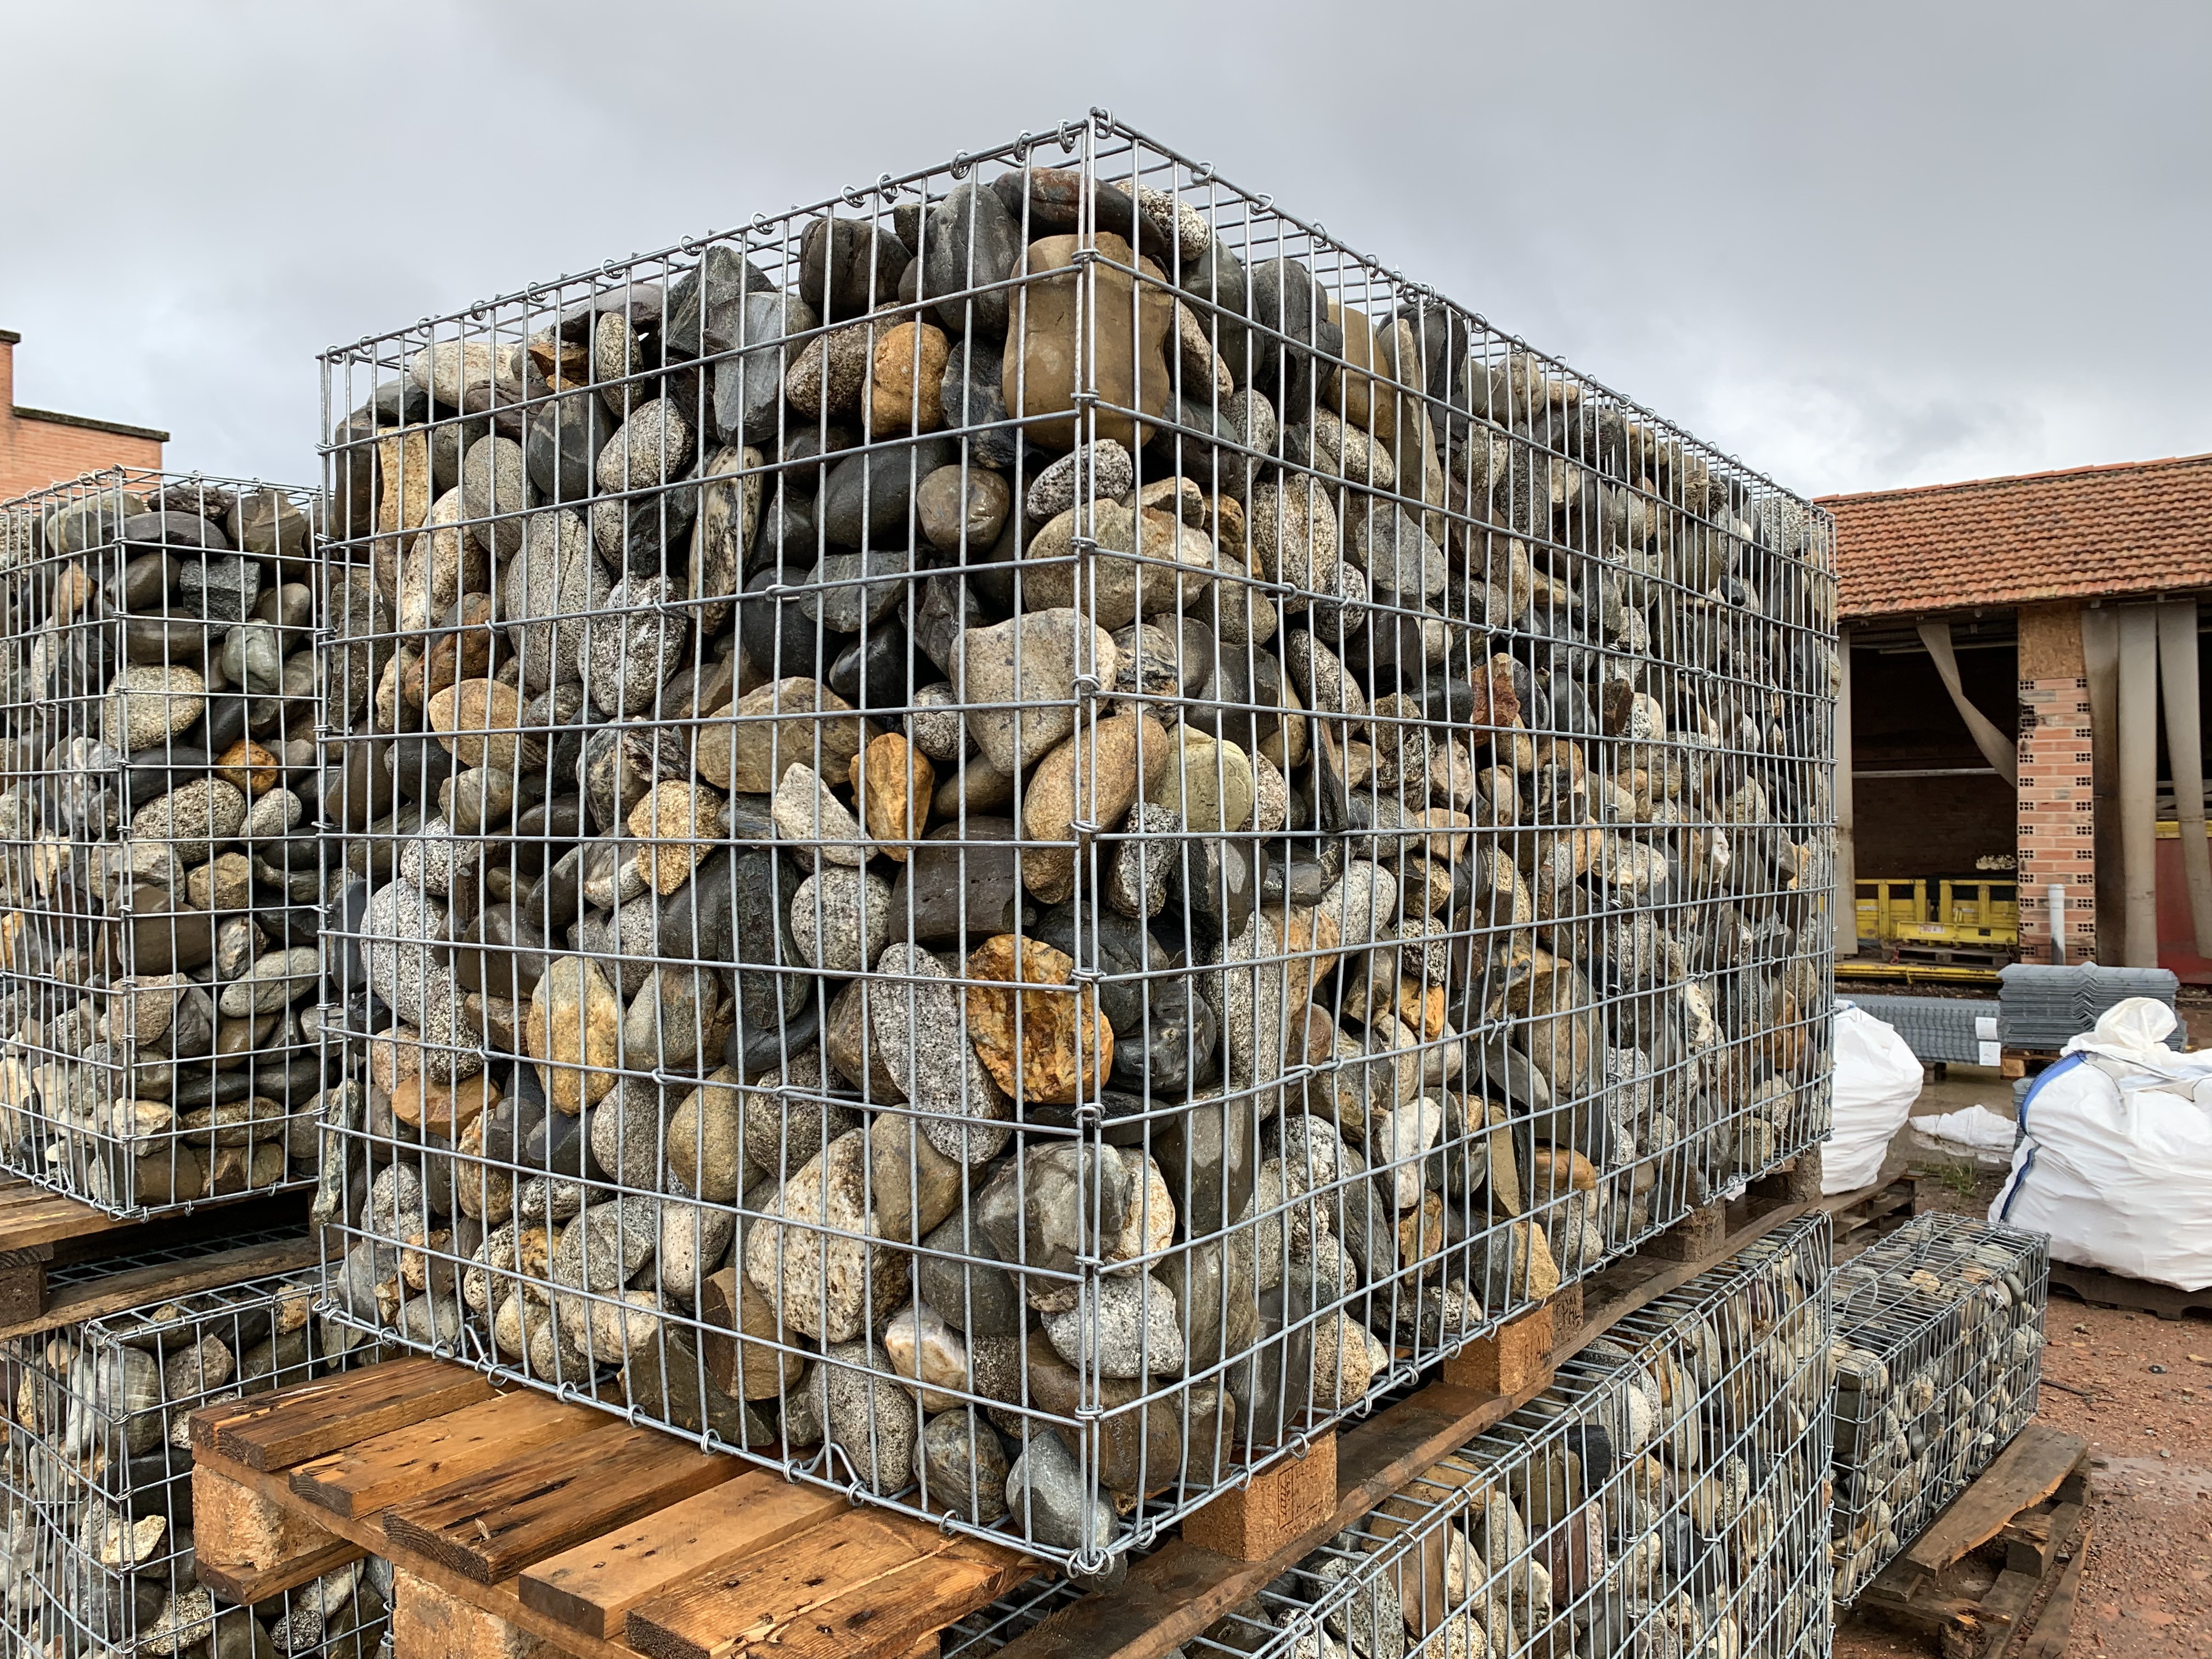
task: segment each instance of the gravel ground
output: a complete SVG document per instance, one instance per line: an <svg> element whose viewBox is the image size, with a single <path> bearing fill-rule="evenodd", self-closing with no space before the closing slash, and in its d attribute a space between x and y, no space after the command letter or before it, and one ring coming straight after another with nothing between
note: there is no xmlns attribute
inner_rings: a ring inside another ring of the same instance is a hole
<svg viewBox="0 0 2212 1659"><path fill-rule="evenodd" d="M2092 1445L2094 1532L2067 1650L2069 1655L2110 1654L2132 1659L2212 1659L2212 1321L2195 1316L2172 1323L2149 1315L2086 1307L2061 1294L2051 1302L2041 1419L2086 1437ZM1974 1170L1905 1149L1901 1133L1887 1167L1914 1170L1920 1207L1983 1217L2002 1180L2002 1172ZM1954 1066L1947 1081L1928 1085L1915 1111L1923 1116L1976 1103L2002 1111L2009 1103L2009 1085L1991 1072ZM1836 1659L1883 1659L1936 1650L1916 1638L1847 1621L1836 1638Z"/></svg>

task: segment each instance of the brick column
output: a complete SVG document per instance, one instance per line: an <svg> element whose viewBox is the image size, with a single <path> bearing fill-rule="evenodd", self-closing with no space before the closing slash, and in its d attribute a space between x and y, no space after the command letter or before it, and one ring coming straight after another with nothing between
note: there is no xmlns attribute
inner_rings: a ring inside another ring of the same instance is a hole
<svg viewBox="0 0 2212 1659"><path fill-rule="evenodd" d="M2076 963L2094 957L2096 947L2094 746L2077 605L2022 607L2018 615L2021 722L2016 823L2016 848L2021 959L2045 963L2052 960L2045 887L2055 882L2066 887L2067 960Z"/></svg>

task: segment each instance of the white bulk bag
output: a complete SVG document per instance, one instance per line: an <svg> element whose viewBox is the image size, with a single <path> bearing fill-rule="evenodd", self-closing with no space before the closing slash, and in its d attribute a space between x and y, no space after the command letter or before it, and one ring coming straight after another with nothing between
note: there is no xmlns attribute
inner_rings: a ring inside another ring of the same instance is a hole
<svg viewBox="0 0 2212 1659"><path fill-rule="evenodd" d="M2212 1286L2212 1051L2175 1052L2163 1044L2177 1022L2172 1010L2156 1000L2137 998L2114 1004L2091 1030L2069 1041L2063 1059L2038 1077L2020 1109L2021 1133L2007 1183L1990 1208L1991 1220L2050 1234L2052 1258L2193 1291Z"/></svg>
<svg viewBox="0 0 2212 1659"><path fill-rule="evenodd" d="M1835 1006L1833 1131L1823 1152L1822 1192L1830 1195L1869 1186L1877 1179L1890 1142L1905 1121L1922 1087L1923 1066L1902 1036L1891 1026L1850 1002L1839 999Z"/></svg>

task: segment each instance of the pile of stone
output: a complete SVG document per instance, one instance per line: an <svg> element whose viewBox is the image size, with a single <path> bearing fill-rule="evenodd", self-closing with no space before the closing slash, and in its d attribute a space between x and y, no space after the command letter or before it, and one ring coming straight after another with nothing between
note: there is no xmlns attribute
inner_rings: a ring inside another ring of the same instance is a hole
<svg viewBox="0 0 2212 1659"><path fill-rule="evenodd" d="M1921 1214L1836 1269L1832 1291L1838 1314L1834 1407L1834 1595L1846 1607L1995 1457L2037 1412L2047 1293L2048 1236L1947 1214Z"/></svg>
<svg viewBox="0 0 2212 1659"><path fill-rule="evenodd" d="M1049 167L1010 150L864 198L332 353L334 524L327 817L346 831L331 926L347 956L344 1040L367 1068L327 1120L338 1143L317 1212L347 1244L331 1294L365 1329L436 1346L1065 1560L1122 1551L1237 1474L1823 1135L1828 709L1836 671L1826 519L1621 402L1243 199L1195 188L1115 137L1122 161Z"/></svg>
<svg viewBox="0 0 2212 1659"><path fill-rule="evenodd" d="M315 500L310 493L200 478L117 472L96 475L8 504L7 639L0 647L0 1164L118 1213L141 1213L311 1179L316 1148L311 1104L322 1085L317 1030L320 870L314 816L318 693Z"/></svg>
<svg viewBox="0 0 2212 1659"><path fill-rule="evenodd" d="M1551 1387L1275 1579L1180 1650L1193 1659L1402 1659L1419 1652L1449 1659L1570 1653L1584 1658L1689 1653L1812 1657L1827 1653L1824 1400L1832 1326L1824 1293L1830 1233L1825 1216L1790 1223L1660 1300L1634 1322L1565 1366ZM945 1632L945 1659L986 1659L1066 1600L1073 1586L1010 1599Z"/></svg>
<svg viewBox="0 0 2212 1659"><path fill-rule="evenodd" d="M314 1273L258 1277L8 1343L10 1428L0 1480L7 1512L0 1553L0 1605L10 1650L59 1659L83 1653L148 1654L168 1659L301 1659L324 1655L374 1659L392 1593L388 1563L360 1560L249 1607L222 1601L195 1575L190 1413L203 1406L295 1385L330 1370L344 1345L313 1311ZM96 1266L117 1273L145 1264L125 1257Z"/></svg>

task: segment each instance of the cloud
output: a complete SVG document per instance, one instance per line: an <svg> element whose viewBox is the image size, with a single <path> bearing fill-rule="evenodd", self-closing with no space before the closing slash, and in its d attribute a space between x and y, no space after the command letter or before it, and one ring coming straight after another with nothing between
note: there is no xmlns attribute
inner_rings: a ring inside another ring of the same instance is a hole
<svg viewBox="0 0 2212 1659"><path fill-rule="evenodd" d="M2057 4L1511 8L1459 3L1212 8L1139 0L1085 14L1011 4L786 6L394 3L363 9L234 3L41 8L10 20L16 62L49 66L10 86L15 146L0 191L15 256L0 264L0 325L21 330L21 401L170 428L172 465L287 479L315 475L322 348L1002 141L1099 104L1792 485L1815 493L2212 448L2202 386L2212 374L2200 289L2212 251L2204 155L2212 151L2212 9L2140 5L2094 26Z"/></svg>

